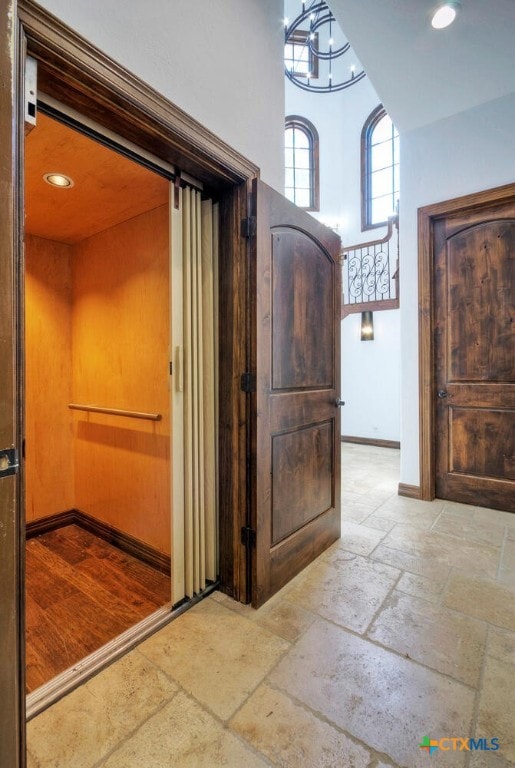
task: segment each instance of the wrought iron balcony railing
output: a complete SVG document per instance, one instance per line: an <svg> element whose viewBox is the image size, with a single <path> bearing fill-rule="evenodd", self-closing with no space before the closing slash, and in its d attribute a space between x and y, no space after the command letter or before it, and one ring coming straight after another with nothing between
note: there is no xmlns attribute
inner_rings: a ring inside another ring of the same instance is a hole
<svg viewBox="0 0 515 768"><path fill-rule="evenodd" d="M342 308L342 318L351 313L399 308L399 260L398 215L389 217L387 234L381 239L342 248L343 287Z"/></svg>

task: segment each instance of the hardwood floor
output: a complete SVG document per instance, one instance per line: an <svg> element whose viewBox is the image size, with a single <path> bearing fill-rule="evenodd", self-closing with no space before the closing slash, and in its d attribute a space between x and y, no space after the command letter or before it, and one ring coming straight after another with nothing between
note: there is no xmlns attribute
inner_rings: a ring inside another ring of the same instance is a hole
<svg viewBox="0 0 515 768"><path fill-rule="evenodd" d="M31 692L170 601L170 577L165 575L76 525L69 525L27 540L26 546L26 662L27 692Z"/></svg>

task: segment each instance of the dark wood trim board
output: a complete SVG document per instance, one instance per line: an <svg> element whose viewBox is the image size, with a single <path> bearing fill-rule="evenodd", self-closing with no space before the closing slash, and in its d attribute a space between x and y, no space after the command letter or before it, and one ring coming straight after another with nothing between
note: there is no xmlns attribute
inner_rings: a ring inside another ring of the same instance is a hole
<svg viewBox="0 0 515 768"><path fill-rule="evenodd" d="M44 517L34 521L29 521L26 525L26 537L29 539L47 532L69 525L75 524L85 529L123 551L146 563L162 573L171 575L171 558L138 539L94 518L79 510L73 509L57 514Z"/></svg>
<svg viewBox="0 0 515 768"><path fill-rule="evenodd" d="M401 496L416 499L422 499L421 491L420 486L416 486L403 483L398 483L398 495Z"/></svg>

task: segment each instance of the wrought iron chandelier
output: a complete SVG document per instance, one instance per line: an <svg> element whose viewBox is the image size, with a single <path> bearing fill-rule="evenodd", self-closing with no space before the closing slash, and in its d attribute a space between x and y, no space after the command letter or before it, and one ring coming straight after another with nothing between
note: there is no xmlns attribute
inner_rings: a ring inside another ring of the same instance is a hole
<svg viewBox="0 0 515 768"><path fill-rule="evenodd" d="M285 74L292 83L306 91L321 93L337 92L354 85L366 76L364 70L357 72L354 64L346 65L344 57L350 50L350 44L343 36L332 12L325 2L318 0L302 1L302 11L291 23L285 18Z"/></svg>

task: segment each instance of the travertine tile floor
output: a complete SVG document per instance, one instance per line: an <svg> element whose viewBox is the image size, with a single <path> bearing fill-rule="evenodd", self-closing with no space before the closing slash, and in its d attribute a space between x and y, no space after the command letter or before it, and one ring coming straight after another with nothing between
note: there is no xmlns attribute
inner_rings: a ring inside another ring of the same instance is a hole
<svg viewBox="0 0 515 768"><path fill-rule="evenodd" d="M504 768L515 765L515 515L442 501L422 502L397 497L398 451L345 444L343 451L343 537L258 612L237 604L216 592L119 661L30 722L28 728L29 768L219 768L253 768L272 766L303 768L377 768L433 766L476 768ZM499 739L499 751L436 751L431 755L418 747L424 736Z"/></svg>

